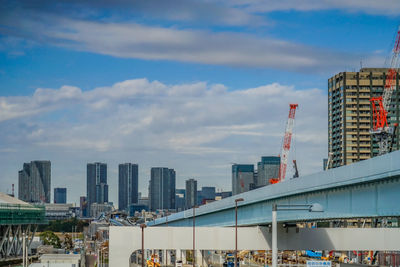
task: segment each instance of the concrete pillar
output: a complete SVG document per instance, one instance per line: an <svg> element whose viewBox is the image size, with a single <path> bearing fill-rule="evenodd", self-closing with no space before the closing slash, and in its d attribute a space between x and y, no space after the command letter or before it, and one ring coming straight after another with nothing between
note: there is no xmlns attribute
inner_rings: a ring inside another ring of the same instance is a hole
<svg viewBox="0 0 400 267"><path fill-rule="evenodd" d="M163 250L162 253L162 262L161 264L165 266L168 264L167 261L169 257L168 252L168 250Z"/></svg>
<svg viewBox="0 0 400 267"><path fill-rule="evenodd" d="M204 258L201 250L195 250L196 264L196 266L205 266L204 262Z"/></svg>
<svg viewBox="0 0 400 267"><path fill-rule="evenodd" d="M177 249L176 252L176 262L178 260L182 260L182 250L181 249Z"/></svg>
<svg viewBox="0 0 400 267"><path fill-rule="evenodd" d="M168 265L172 265L172 254L170 250L167 250L166 253L166 264Z"/></svg>

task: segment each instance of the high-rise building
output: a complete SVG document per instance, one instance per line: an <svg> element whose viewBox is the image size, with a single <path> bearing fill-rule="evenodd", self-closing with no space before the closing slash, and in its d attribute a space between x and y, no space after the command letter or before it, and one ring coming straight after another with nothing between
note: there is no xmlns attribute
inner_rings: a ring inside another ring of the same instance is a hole
<svg viewBox="0 0 400 267"><path fill-rule="evenodd" d="M18 191L18 195L19 199L27 202L31 202L50 203L51 193L51 161L32 161L29 163L24 163L23 168L18 174Z"/></svg>
<svg viewBox="0 0 400 267"><path fill-rule="evenodd" d="M208 187L202 187L201 192L202 198L208 200L215 200L216 192L216 188L214 187L210 187L206 186Z"/></svg>
<svg viewBox="0 0 400 267"><path fill-rule="evenodd" d="M274 156L264 156L260 158L262 159L261 160L257 165L257 172L255 175L255 185L257 188L268 185L270 184L269 180L272 178L278 178L280 165L280 157Z"/></svg>
<svg viewBox="0 0 400 267"><path fill-rule="evenodd" d="M66 204L67 198L67 189L65 188L54 188L54 203L57 204Z"/></svg>
<svg viewBox="0 0 400 267"><path fill-rule="evenodd" d="M97 163L88 163L87 166L87 215L91 214L90 208L93 203L103 204L108 202L108 196L107 173L107 164L103 163L95 162Z"/></svg>
<svg viewBox="0 0 400 267"><path fill-rule="evenodd" d="M372 126L372 106L369 100L372 97L381 96L384 88L388 69L382 68L363 68L358 72L341 72L328 79L328 149L332 156L332 164L330 164L333 168L370 158L378 154L378 146L370 133ZM399 123L399 98L400 94L399 89L399 76L397 73L396 82L396 89L393 93L392 100L388 114L388 124ZM399 140L397 137L392 149L399 149ZM399 127L396 134L399 137Z"/></svg>
<svg viewBox="0 0 400 267"><path fill-rule="evenodd" d="M327 168L328 160L329 159L325 158L323 160L323 170L325 171Z"/></svg>
<svg viewBox="0 0 400 267"><path fill-rule="evenodd" d="M185 208L188 209L192 208L193 206L197 205L198 196L197 187L197 181L194 179L188 179L187 181L186 179L185 185L186 191L185 189L186 194L185 199Z"/></svg>
<svg viewBox="0 0 400 267"><path fill-rule="evenodd" d="M131 204L138 204L138 164L126 163L124 164L119 164L119 176L118 199L118 206L119 210L127 210Z"/></svg>
<svg viewBox="0 0 400 267"><path fill-rule="evenodd" d="M155 167L151 169L151 177L149 185L149 207L151 211L162 210L168 210L175 209L175 194L176 174L175 170L161 167Z"/></svg>
<svg viewBox="0 0 400 267"><path fill-rule="evenodd" d="M176 209L178 212L184 210L185 208L186 203L185 202L185 197L186 193L185 189L176 189L175 205Z"/></svg>
<svg viewBox="0 0 400 267"><path fill-rule="evenodd" d="M233 165L232 166L232 195L240 194L241 193L246 192L254 188L254 165L248 164L235 164Z"/></svg>
<svg viewBox="0 0 400 267"><path fill-rule="evenodd" d="M86 196L81 196L80 199L80 216L81 218L88 217L87 208L87 200Z"/></svg>
<svg viewBox="0 0 400 267"><path fill-rule="evenodd" d="M232 192L230 191L223 191L221 192L216 192L216 200L220 200L225 198L230 197L232 196Z"/></svg>

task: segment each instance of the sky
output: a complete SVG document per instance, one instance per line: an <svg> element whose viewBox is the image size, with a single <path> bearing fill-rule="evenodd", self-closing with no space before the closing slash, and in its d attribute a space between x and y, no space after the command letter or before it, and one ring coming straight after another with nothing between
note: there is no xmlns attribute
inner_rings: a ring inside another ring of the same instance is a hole
<svg viewBox="0 0 400 267"><path fill-rule="evenodd" d="M340 71L357 71L362 67L386 67L400 20L400 2L396 0L177 0L112 0L58 0L20 0L12 1L0 0L0 191L11 193L12 183L18 189L18 172L24 163L33 160L52 160L52 187L68 187L68 202L79 203L79 196L86 195L86 164L90 162L104 162L108 164L108 178L110 200L117 204L118 194L118 164L128 162L139 164L139 191L146 196L151 167L168 167L177 170L177 188L184 188L184 181L190 178L198 179L198 186L214 186L219 190L231 190L231 163L256 164L262 156L279 155L290 103L298 103L290 160L297 159L300 176L321 171L323 158L327 157L327 79ZM292 177L293 169L289 163L287 177Z"/></svg>

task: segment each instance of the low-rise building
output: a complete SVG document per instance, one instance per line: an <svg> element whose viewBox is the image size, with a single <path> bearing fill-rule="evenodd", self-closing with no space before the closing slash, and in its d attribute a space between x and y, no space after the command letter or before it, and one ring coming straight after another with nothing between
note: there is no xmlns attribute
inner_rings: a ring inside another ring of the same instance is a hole
<svg viewBox="0 0 400 267"><path fill-rule="evenodd" d="M100 204L98 203L92 203L90 207L90 216L96 218L100 216L103 212L105 214L110 212L113 211L113 205L109 203Z"/></svg>
<svg viewBox="0 0 400 267"><path fill-rule="evenodd" d="M83 256L80 254L43 254L40 258L40 263L34 263L30 264L30 267L74 267L85 266Z"/></svg>
<svg viewBox="0 0 400 267"><path fill-rule="evenodd" d="M55 204L47 203L49 204L44 204L45 208L45 215L47 220L60 220L69 219L73 217L74 217L74 215L73 204Z"/></svg>

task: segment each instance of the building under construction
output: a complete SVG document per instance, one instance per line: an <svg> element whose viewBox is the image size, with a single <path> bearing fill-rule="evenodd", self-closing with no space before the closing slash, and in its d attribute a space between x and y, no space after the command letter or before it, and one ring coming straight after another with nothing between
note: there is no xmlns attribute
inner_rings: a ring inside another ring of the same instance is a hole
<svg viewBox="0 0 400 267"><path fill-rule="evenodd" d="M382 95L387 77L388 68L363 68L358 72L341 72L332 77L328 81L328 100L329 110L328 133L329 141L328 145L329 153L332 155L330 167L337 167L373 157L378 154L378 143L377 145L369 131L373 128L373 112L370 98L377 97ZM390 107L388 111L388 120L389 126L399 122L399 73L395 78L395 89L392 95L392 99ZM400 148L398 136L399 136L399 129L397 128L392 146L394 151Z"/></svg>
<svg viewBox="0 0 400 267"><path fill-rule="evenodd" d="M45 210L43 206L37 206L27 203L0 192L0 265L9 263L10 261L22 258L23 244L27 247L29 247L37 228L38 224L42 224L47 223L45 216Z"/></svg>

